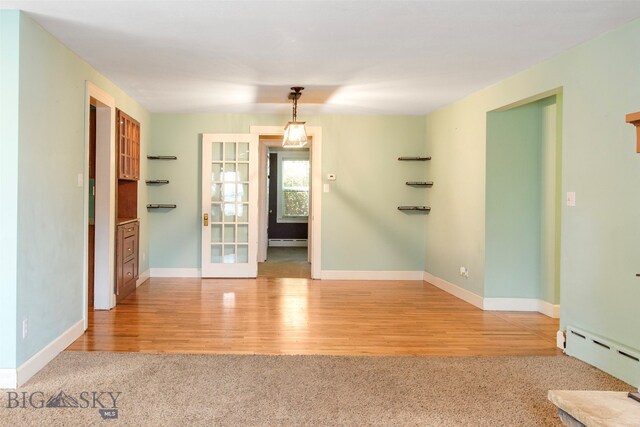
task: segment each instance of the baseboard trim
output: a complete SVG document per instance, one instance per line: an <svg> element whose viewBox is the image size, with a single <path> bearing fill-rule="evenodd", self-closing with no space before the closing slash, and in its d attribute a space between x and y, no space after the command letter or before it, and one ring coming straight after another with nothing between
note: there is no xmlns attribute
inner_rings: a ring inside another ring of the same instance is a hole
<svg viewBox="0 0 640 427"><path fill-rule="evenodd" d="M323 280L370 280L374 281L397 280L422 280L422 271L354 271L332 270L322 270L320 277Z"/></svg>
<svg viewBox="0 0 640 427"><path fill-rule="evenodd" d="M553 304L543 300L538 300L538 309L537 311L548 316L552 318L560 318L560 304Z"/></svg>
<svg viewBox="0 0 640 427"><path fill-rule="evenodd" d="M136 282L136 288L138 287L148 279L150 278L150 269L148 269L143 272L144 273L139 274L139 276Z"/></svg>
<svg viewBox="0 0 640 427"><path fill-rule="evenodd" d="M268 239L268 247L307 247L308 245L307 239Z"/></svg>
<svg viewBox="0 0 640 427"><path fill-rule="evenodd" d="M489 311L521 311L525 312L538 311L538 300L530 298L483 298L483 309Z"/></svg>
<svg viewBox="0 0 640 427"><path fill-rule="evenodd" d="M448 293L479 308L484 309L482 297L474 293L431 274L425 271L423 275L423 280L434 285L435 286Z"/></svg>
<svg viewBox="0 0 640 427"><path fill-rule="evenodd" d="M150 277L169 278L177 277L184 278L201 278L201 270L197 268L150 268L149 273Z"/></svg>
<svg viewBox="0 0 640 427"><path fill-rule="evenodd" d="M0 389L13 389L17 388L17 369L9 369L3 368L5 369L0 369Z"/></svg>
<svg viewBox="0 0 640 427"><path fill-rule="evenodd" d="M484 298L474 293L431 274L427 272L424 272L423 280L428 282L450 294L486 311L506 311L539 312L549 317L556 318L560 318L560 305L555 305L545 301L533 298Z"/></svg>
<svg viewBox="0 0 640 427"><path fill-rule="evenodd" d="M13 384L5 386L4 382L0 386L6 388L17 388L21 386L29 380L34 375L43 368L61 352L81 336L84 332L84 320L80 320L24 363L15 371L14 377L9 373L0 374L0 379L6 375L9 380L13 379Z"/></svg>

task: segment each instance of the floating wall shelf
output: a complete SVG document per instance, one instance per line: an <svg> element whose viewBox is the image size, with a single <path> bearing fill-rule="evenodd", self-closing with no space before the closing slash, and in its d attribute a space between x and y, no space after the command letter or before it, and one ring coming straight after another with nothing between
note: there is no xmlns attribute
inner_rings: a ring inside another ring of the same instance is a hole
<svg viewBox="0 0 640 427"><path fill-rule="evenodd" d="M640 112L634 112L636 113L631 113L626 115L626 122L635 126L636 126L636 147L637 153L640 153Z"/></svg>
<svg viewBox="0 0 640 427"><path fill-rule="evenodd" d="M431 208L426 206L398 206L397 210L404 211L421 211L428 212L432 209Z"/></svg>
<svg viewBox="0 0 640 427"><path fill-rule="evenodd" d="M161 179L157 180L146 180L146 184L168 184L169 182L169 180Z"/></svg>
<svg viewBox="0 0 640 427"><path fill-rule="evenodd" d="M154 160L177 160L177 156L163 156L151 155L147 155L147 159Z"/></svg>
<svg viewBox="0 0 640 427"><path fill-rule="evenodd" d="M172 209L177 207L176 204L148 204L147 207L147 209Z"/></svg>
<svg viewBox="0 0 640 427"><path fill-rule="evenodd" d="M399 159L397 160L404 161L426 161L431 160L431 156L423 157L417 156L413 157L409 156L402 156L397 158Z"/></svg>
<svg viewBox="0 0 640 427"><path fill-rule="evenodd" d="M407 186L424 187L428 187L433 186L433 181L407 181L406 184Z"/></svg>

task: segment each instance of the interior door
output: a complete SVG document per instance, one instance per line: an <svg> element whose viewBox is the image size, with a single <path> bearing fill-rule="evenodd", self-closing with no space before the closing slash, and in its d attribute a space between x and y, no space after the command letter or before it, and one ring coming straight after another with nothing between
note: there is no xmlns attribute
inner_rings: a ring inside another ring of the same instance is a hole
<svg viewBox="0 0 640 427"><path fill-rule="evenodd" d="M202 277L257 277L258 205L258 134L202 134L202 215L201 219L202 235L202 261L201 265Z"/></svg>

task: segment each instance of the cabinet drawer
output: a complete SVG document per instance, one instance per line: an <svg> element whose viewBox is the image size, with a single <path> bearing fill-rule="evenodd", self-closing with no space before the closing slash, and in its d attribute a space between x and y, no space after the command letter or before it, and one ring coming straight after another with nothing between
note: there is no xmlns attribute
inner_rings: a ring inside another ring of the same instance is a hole
<svg viewBox="0 0 640 427"><path fill-rule="evenodd" d="M138 222L132 222L119 226L123 229L124 233L123 237L125 238L136 235L138 230Z"/></svg>
<svg viewBox="0 0 640 427"><path fill-rule="evenodd" d="M125 284L134 279L135 279L136 275L136 259L133 259L123 264L123 284Z"/></svg>
<svg viewBox="0 0 640 427"><path fill-rule="evenodd" d="M135 235L124 238L123 245L123 260L127 261L131 258L137 255L137 237Z"/></svg>

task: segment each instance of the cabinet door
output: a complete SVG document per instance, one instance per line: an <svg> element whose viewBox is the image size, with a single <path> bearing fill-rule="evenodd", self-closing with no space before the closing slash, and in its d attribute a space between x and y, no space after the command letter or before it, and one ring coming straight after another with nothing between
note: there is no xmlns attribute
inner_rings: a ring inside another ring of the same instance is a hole
<svg viewBox="0 0 640 427"><path fill-rule="evenodd" d="M120 110L117 110L117 124L118 146L118 179L127 180L139 180L140 144L140 126L138 122Z"/></svg>

